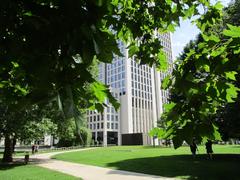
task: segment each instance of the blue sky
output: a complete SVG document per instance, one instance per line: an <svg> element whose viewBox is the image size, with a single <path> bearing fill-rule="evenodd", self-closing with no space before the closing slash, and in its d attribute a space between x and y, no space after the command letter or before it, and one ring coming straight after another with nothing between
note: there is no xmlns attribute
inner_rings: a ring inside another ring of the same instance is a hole
<svg viewBox="0 0 240 180"><path fill-rule="evenodd" d="M186 21L181 21L180 25L172 35L172 46L173 58L175 59L182 51L185 45L192 39L194 39L199 32L199 31L195 25L192 25L190 20L184 20ZM224 6L228 6L226 5L232 0L221 0L221 1ZM214 2L215 1L216 3L216 0L212 1Z"/></svg>

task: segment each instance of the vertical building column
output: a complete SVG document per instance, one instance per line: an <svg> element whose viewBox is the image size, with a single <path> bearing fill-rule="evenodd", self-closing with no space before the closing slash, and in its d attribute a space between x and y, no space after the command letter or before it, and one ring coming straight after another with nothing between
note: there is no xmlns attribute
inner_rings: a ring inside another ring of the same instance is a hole
<svg viewBox="0 0 240 180"><path fill-rule="evenodd" d="M162 104L158 104L159 99L155 99L158 98L159 98L160 88L162 87L157 83L159 83L156 78L157 78L156 75L156 71L153 67L151 70L152 87L152 116L151 114L152 127L150 128L157 127L157 121L159 117L158 114L159 109L161 108ZM157 141L153 142L153 138L151 138L151 144L159 145L157 143Z"/></svg>
<svg viewBox="0 0 240 180"><path fill-rule="evenodd" d="M104 129L103 134L103 146L106 147L107 145L107 131L108 130Z"/></svg>
<svg viewBox="0 0 240 180"><path fill-rule="evenodd" d="M104 110L103 114L104 112L104 118L103 123L104 121L103 134L103 146L106 147L107 145L107 109L105 106Z"/></svg>

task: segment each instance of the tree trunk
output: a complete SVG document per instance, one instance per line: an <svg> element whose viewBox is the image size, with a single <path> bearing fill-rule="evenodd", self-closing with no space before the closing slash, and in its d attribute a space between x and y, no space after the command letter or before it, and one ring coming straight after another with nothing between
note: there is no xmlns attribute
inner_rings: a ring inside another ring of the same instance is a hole
<svg viewBox="0 0 240 180"><path fill-rule="evenodd" d="M12 150L13 146L12 145L12 141L9 135L6 135L5 137L5 141L4 145L5 143L4 153L3 157L2 162L12 162L13 158L12 160Z"/></svg>
<svg viewBox="0 0 240 180"><path fill-rule="evenodd" d="M17 140L15 136L12 141L12 153L15 153L15 147Z"/></svg>

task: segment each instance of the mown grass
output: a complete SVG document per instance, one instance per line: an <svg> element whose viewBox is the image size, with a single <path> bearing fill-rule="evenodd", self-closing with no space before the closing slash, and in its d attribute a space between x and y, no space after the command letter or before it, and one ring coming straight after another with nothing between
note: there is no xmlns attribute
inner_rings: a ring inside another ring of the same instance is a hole
<svg viewBox="0 0 240 180"><path fill-rule="evenodd" d="M228 179L235 180L240 179L238 173L240 165L240 146L214 145L213 147L214 153L213 160L208 159L205 153L205 148L202 146L199 147L199 151L195 159L190 153L189 147L182 147L176 150L172 148L158 148L139 146L122 146L102 148L98 148L86 151L61 154L54 156L55 159L98 166L143 173L157 175L167 177L176 177L184 179L205 179L203 180L212 179L210 180Z"/></svg>
<svg viewBox="0 0 240 180"><path fill-rule="evenodd" d="M54 179L61 180L72 180L81 179L75 177L58 172L46 169L47 168L44 168L32 165L6 165L0 164L0 179L3 180L56 180Z"/></svg>

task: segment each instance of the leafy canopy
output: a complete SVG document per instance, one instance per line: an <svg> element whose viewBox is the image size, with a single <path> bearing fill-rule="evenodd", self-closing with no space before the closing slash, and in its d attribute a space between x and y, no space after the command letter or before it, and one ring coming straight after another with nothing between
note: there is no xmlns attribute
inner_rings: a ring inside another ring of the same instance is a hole
<svg viewBox="0 0 240 180"><path fill-rule="evenodd" d="M198 7L203 6L208 9L207 13L200 18L201 24L210 23L216 18L220 17L219 4L213 6L206 0L197 1L187 0L173 1L169 0L160 2L155 0L148 1L126 0L82 0L78 1L70 0L34 0L28 1L24 0L16 1L10 0L1 3L0 8L0 50L1 63L0 66L0 86L1 94L8 95L8 102L17 107L26 107L27 105L46 101L56 96L57 93L68 85L77 87L81 93L77 94L81 97L90 101L89 106L96 105L96 108L103 108L98 105L103 103L103 95L111 97L111 94L106 92L108 88L95 80L87 68L97 59L101 62L111 63L114 54L121 55L117 45L117 40L121 40L128 45L131 55L135 54L137 59L142 63L151 65L155 64L158 69L166 69L166 60L160 41L155 33L163 33L167 31L173 31L178 26L181 17L188 18L199 14ZM93 84L91 92L85 88L86 83ZM119 106L114 99L110 98L111 103L117 108ZM94 90L98 86L102 88Z"/></svg>
<svg viewBox="0 0 240 180"><path fill-rule="evenodd" d="M228 24L226 25L221 21L217 22L220 24L212 25L216 21L210 18L206 23L202 23L202 21L197 21L197 24L202 31L201 34L195 42L191 42L188 48L185 49L185 53L181 56L181 60L178 61L175 69L172 78L168 77L163 81L163 88L170 88L172 96L171 99L171 103L165 106L166 111L164 115L167 126L167 129L162 137L167 138L172 138L175 148L179 147L184 140L190 144L195 137L199 142L207 138L219 140L222 138L221 137L218 131L218 124L213 119L222 107L227 103L232 103L236 101L240 90L236 83L236 76L239 75L240 63L239 59L240 55L240 27ZM220 30L215 27L221 27ZM204 15L207 16L208 12Z"/></svg>
<svg viewBox="0 0 240 180"><path fill-rule="evenodd" d="M67 97L66 101L58 104L73 117L78 107L72 105L74 101L80 107L94 107L102 111L104 104L104 97L108 97L111 103L117 108L119 105L109 92L108 87L96 81L89 68L94 61L110 63L114 54L121 55L117 45L117 40L121 40L128 46L130 55L135 55L136 59L142 64L154 65L158 69L166 69L167 64L165 55L157 34L175 30L179 23L181 18L190 18L197 14L196 23L203 33L221 18L221 4L211 5L209 0L168 0L162 1L152 0L148 1L130 0L44 0L21 0L17 1L9 0L0 3L0 100L9 106L10 113L20 109L29 108L32 104L48 102L55 98ZM205 104L200 105L202 114L216 110L210 106L217 103L216 96L229 101L234 100L237 89L231 83L218 85L214 78L233 79L234 69L230 68L224 76L220 76L224 64L230 64L228 51L238 54L238 40L235 27L228 26L230 28L222 34L227 40L218 45L219 37L205 34L205 41L199 45L199 52L191 51L188 55L185 62L178 69L179 77L184 77L184 81L173 80L172 83L178 84L179 88L176 88L176 94L182 87L182 95L187 94L185 109L190 110L194 106L190 106L199 93L206 98ZM195 80L190 69L189 73L183 72L186 66L194 68L199 66L201 71L215 71L208 76L204 75ZM188 118L181 116L173 124L177 123L182 127L188 126L189 113L182 111ZM176 104L169 112L173 112L172 117L174 121L179 114L174 109L180 106ZM196 60L194 64L188 64L187 59L194 56ZM203 80L202 90L207 92L208 96L200 93L202 89L197 88ZM199 8L205 8L204 14L200 14ZM166 87L172 84L166 82Z"/></svg>

